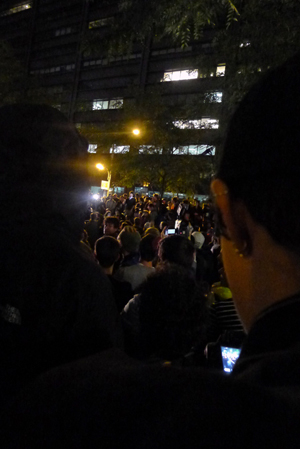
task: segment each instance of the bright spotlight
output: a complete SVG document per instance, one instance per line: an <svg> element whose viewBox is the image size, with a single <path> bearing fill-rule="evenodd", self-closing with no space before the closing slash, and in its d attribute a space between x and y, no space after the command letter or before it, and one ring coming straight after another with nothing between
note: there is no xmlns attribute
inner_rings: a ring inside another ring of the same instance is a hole
<svg viewBox="0 0 300 449"><path fill-rule="evenodd" d="M139 135L140 134L140 130L139 129L135 129L132 131L134 135Z"/></svg>
<svg viewBox="0 0 300 449"><path fill-rule="evenodd" d="M100 196L99 194L94 194L93 197L94 200L99 200Z"/></svg>

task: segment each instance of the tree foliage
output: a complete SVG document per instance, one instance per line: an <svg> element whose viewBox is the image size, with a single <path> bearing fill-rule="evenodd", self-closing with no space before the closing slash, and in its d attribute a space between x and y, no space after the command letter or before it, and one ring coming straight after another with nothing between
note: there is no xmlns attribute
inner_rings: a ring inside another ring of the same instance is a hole
<svg viewBox="0 0 300 449"><path fill-rule="evenodd" d="M117 145L127 145L131 147L129 153L115 155L108 163L113 173L113 177L115 182L128 187L139 185L148 184L154 189L158 189L162 194L166 191L179 191L185 193L195 193L200 191L207 194L209 181L214 171L214 157L210 157L211 151L207 150L209 156L185 156L183 147L191 144L200 145L206 141L207 130L190 129L184 130L180 129L174 125L174 118L180 118L183 124L190 116L189 109L198 105L191 105L187 108L183 106L176 108L176 115L174 115L174 105L166 103L161 94L161 86L145 91L137 89L130 92L132 100L127 103L124 113L122 122L118 122L118 129L115 128L115 123L108 120L99 128L91 126L81 131L93 142L97 142L99 151L107 154L109 149L113 148ZM131 130L136 127L140 129L141 133L139 137L134 137ZM204 108L203 97L200 106Z"/></svg>
<svg viewBox="0 0 300 449"><path fill-rule="evenodd" d="M255 82L268 70L282 64L285 60L299 51L300 47L300 29L299 25L300 7L300 2L296 0L259 0L236 0L236 5L240 14L239 19L231 24L230 28L219 30L216 34L214 42L214 53L208 58L205 54L198 60L199 65L214 64L222 58L226 63L226 76L224 80L224 88L226 92L228 109L233 109L249 89L251 85Z"/></svg>
<svg viewBox="0 0 300 449"><path fill-rule="evenodd" d="M94 34L93 39L96 43L96 47L101 48L101 52L105 51L109 54L120 53L124 54L130 52L135 42L143 44L146 38L151 34L157 42L162 39L168 38L174 42L179 43L183 46L187 46L190 41L199 39L205 26L216 24L220 17L227 19L227 25L234 21L239 14L233 1L229 0L139 0L118 0L118 13L107 22L109 26L104 33L101 31ZM110 4L110 0L106 0L106 3ZM91 40L88 46L91 49Z"/></svg>

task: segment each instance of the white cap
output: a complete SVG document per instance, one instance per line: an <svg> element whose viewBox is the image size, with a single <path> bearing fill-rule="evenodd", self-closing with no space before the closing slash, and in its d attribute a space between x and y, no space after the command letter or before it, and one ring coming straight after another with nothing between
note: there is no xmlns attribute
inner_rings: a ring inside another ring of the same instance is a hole
<svg viewBox="0 0 300 449"><path fill-rule="evenodd" d="M195 241L194 246L195 248L200 249L205 241L205 238L201 232L193 232L192 235L193 236Z"/></svg>

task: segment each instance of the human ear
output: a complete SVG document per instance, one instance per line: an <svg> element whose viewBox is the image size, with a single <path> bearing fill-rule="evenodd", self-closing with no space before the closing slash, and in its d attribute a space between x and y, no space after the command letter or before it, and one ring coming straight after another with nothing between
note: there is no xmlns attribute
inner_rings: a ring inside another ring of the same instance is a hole
<svg viewBox="0 0 300 449"><path fill-rule="evenodd" d="M244 203L240 200L235 200L231 198L229 189L223 181L217 178L211 184L211 188L219 218L226 232L221 233L227 240L231 240L236 252L241 256L249 255L251 252L251 242L249 224L250 223L248 211Z"/></svg>

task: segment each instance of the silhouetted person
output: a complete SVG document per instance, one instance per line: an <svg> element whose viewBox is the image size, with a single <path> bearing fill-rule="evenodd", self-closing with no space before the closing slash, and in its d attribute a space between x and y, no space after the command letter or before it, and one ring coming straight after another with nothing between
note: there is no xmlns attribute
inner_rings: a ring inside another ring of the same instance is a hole
<svg viewBox="0 0 300 449"><path fill-rule="evenodd" d="M1 395L8 395L46 369L107 348L121 344L121 336L116 309L108 280L92 258L82 250L81 238L86 201L87 183L86 166L87 142L58 110L47 106L35 105L12 105L0 108L0 162L1 170L0 183L1 195L0 226L1 282L0 315L0 333Z"/></svg>

